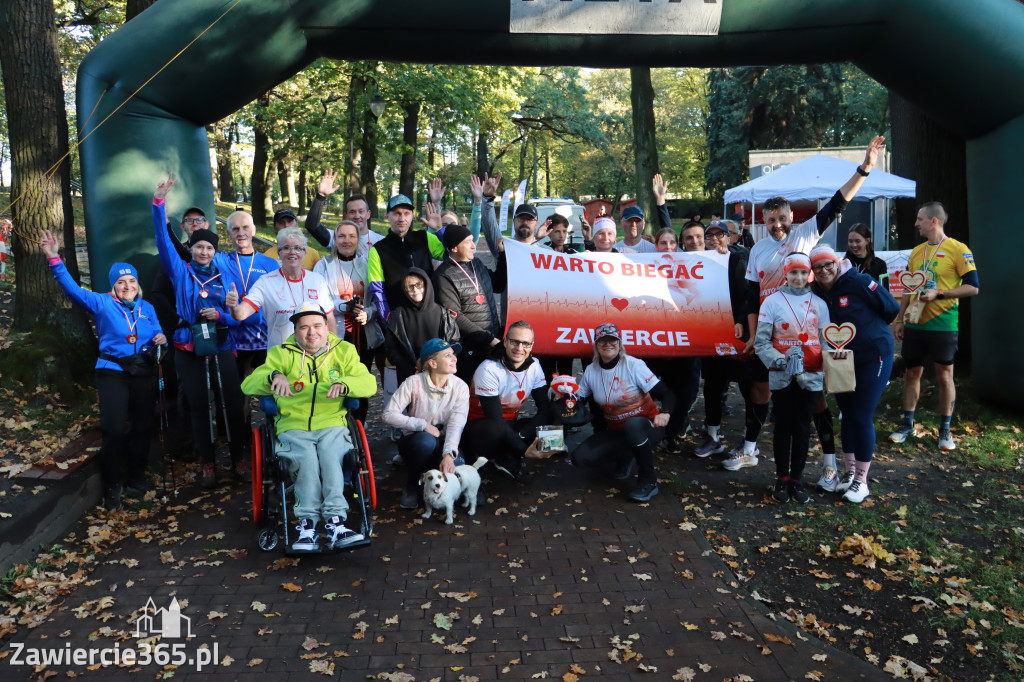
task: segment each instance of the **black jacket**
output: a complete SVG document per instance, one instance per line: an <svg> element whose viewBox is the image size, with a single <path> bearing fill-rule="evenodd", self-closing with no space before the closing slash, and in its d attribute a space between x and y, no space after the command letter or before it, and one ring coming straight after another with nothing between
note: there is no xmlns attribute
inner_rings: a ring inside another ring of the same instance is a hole
<svg viewBox="0 0 1024 682"><path fill-rule="evenodd" d="M469 263L456 263L448 257L433 274L433 282L437 301L441 306L457 312L456 322L460 331L464 348L475 350L489 348L494 338L502 338L503 327L493 295L504 291L507 283L507 262L503 251L498 253L497 266L493 273L476 257ZM483 296L483 303L478 303L476 299L478 295Z"/></svg>
<svg viewBox="0 0 1024 682"><path fill-rule="evenodd" d="M414 344L407 329L406 322L406 315L414 315L416 312L405 306L419 306L411 302L404 290L400 289L399 305L392 310L387 322L387 328L385 334L385 348L387 357L396 368L399 383L415 373L416 362L419 357L420 345L427 339L420 339ZM436 303L431 281L424 271L417 269L409 269L407 274L415 274L423 280L425 285L424 302L430 306L440 307L439 324L435 336L451 343L460 341L460 332L455 320L456 313ZM421 332L428 335L434 331Z"/></svg>

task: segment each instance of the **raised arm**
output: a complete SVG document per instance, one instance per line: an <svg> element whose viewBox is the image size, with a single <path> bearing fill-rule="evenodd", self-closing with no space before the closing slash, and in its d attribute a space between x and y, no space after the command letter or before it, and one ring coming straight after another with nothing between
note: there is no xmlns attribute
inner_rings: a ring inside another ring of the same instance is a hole
<svg viewBox="0 0 1024 682"><path fill-rule="evenodd" d="M653 192L655 196L659 222L661 228L672 228L671 218L668 211L666 203L667 191L668 187L661 174L654 175L653 182Z"/></svg>
<svg viewBox="0 0 1024 682"><path fill-rule="evenodd" d="M323 246L329 249L333 247L334 237L333 232L321 224L321 218L323 205L327 198L336 192L339 187L335 183L336 173L331 169L327 169L321 179L318 186L317 195L311 203L304 225L306 230Z"/></svg>

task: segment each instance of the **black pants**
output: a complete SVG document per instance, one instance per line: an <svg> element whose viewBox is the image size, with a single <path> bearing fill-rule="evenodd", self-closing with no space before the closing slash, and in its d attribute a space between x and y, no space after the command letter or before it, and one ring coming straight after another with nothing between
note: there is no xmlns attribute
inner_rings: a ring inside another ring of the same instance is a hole
<svg viewBox="0 0 1024 682"><path fill-rule="evenodd" d="M207 378L214 397L218 392L217 365L214 357L197 357L194 352L179 350L174 354L181 388L186 395L191 417L192 436L202 464L214 464L214 452L211 434L211 401L207 391ZM226 350L218 353L221 383L223 387L223 394L219 396L221 405L226 407L230 441L231 458L233 463L241 461L243 454L243 446L248 437L243 417L243 399L236 361L232 351ZM214 400L213 407L217 421L223 429L223 410Z"/></svg>
<svg viewBox="0 0 1024 682"><path fill-rule="evenodd" d="M669 423L665 430L665 437L674 438L685 434L689 411L695 401L699 391L701 368L701 358L693 357L683 357L670 359L655 359L647 363L649 367L665 384L672 391L676 398L676 404L671 413Z"/></svg>
<svg viewBox="0 0 1024 682"><path fill-rule="evenodd" d="M801 389L795 379L786 388L772 392L775 416L775 427L773 447L778 477L799 481L806 463L809 445L809 438L813 414L818 393Z"/></svg>
<svg viewBox="0 0 1024 682"><path fill-rule="evenodd" d="M571 454L572 463L579 467L592 467L607 463L619 464L623 457L632 457L636 459L639 471L638 480L642 482L653 482L657 479L653 461L653 450L661 441L665 434L665 428L655 427L649 418L640 416L627 419L622 430L609 430L596 432L581 443Z"/></svg>
<svg viewBox="0 0 1024 682"><path fill-rule="evenodd" d="M704 380L703 394L705 403L705 416L706 424L710 426L721 426L721 421L724 396L729 384L735 381L738 386L745 403L749 403L752 382L746 361L734 358L716 357L701 358L701 369Z"/></svg>
<svg viewBox="0 0 1024 682"><path fill-rule="evenodd" d="M444 431L439 439L425 432L420 431L403 436L398 444L398 452L406 464L407 470L406 492L416 491L420 479L423 473L430 469L439 467L444 441Z"/></svg>
<svg viewBox="0 0 1024 682"><path fill-rule="evenodd" d="M100 462L104 491L124 482L135 483L143 479L146 470L152 435L152 419L157 392L156 375L133 377L122 371L98 369L95 375L95 384L98 391L102 440Z"/></svg>
<svg viewBox="0 0 1024 682"><path fill-rule="evenodd" d="M466 461L475 461L477 457L485 457L492 461L496 459L509 459L522 460L524 453L536 437L537 426L547 423L545 417L526 419L517 419L513 421L482 419L468 421L460 441L460 449L464 452Z"/></svg>

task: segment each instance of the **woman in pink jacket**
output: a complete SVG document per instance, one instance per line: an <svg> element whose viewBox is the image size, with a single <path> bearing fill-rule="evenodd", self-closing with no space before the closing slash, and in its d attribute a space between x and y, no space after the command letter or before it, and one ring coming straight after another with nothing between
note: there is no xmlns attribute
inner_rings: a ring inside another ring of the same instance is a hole
<svg viewBox="0 0 1024 682"><path fill-rule="evenodd" d="M458 451L459 443L469 413L469 389L466 383L455 375L460 344L451 344L439 338L433 338L424 343L420 350L417 373L404 380L383 411L383 421L390 426L402 429L403 435L398 444L399 453L406 464L408 472L406 485L401 500L402 509L415 509L419 503L419 479L424 472L434 467L446 473L454 473L456 466L464 462Z"/></svg>

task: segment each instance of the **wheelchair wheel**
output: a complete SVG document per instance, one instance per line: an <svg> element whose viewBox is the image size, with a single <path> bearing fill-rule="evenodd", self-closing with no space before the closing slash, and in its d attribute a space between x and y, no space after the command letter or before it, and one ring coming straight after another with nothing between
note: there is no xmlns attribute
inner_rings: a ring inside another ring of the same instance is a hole
<svg viewBox="0 0 1024 682"><path fill-rule="evenodd" d="M376 509L377 503L374 474L371 455L365 431L361 422L358 419L354 420L359 439L359 445L362 452L364 461L361 464L359 474L364 491L369 494L371 509Z"/></svg>
<svg viewBox="0 0 1024 682"><path fill-rule="evenodd" d="M257 531L256 538L257 544L260 550L267 552L274 550L277 546L279 541L278 533L273 528L262 528Z"/></svg>

